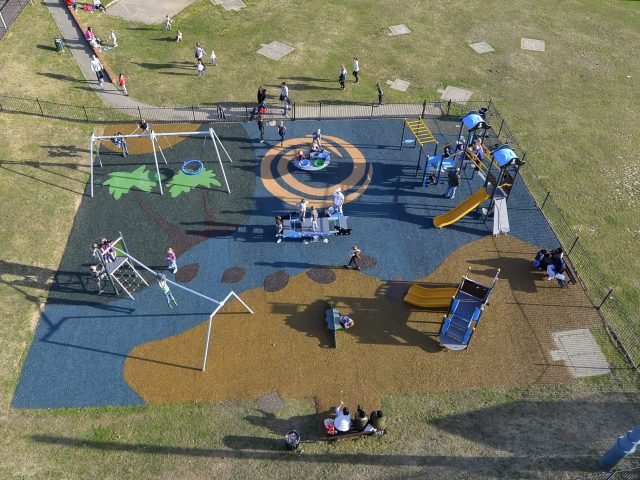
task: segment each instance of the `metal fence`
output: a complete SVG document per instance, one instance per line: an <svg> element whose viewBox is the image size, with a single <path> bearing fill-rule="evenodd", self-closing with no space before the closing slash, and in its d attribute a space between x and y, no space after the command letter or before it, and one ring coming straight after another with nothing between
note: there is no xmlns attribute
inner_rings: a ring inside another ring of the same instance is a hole
<svg viewBox="0 0 640 480"><path fill-rule="evenodd" d="M612 472L602 472L598 473L585 477L580 477L573 480L640 480L640 466L631 468L619 470Z"/></svg>
<svg viewBox="0 0 640 480"><path fill-rule="evenodd" d="M504 118L492 102L478 101L459 104L432 98L416 104L406 104L348 103L333 101L301 103L293 104L287 119L357 119L423 117L439 118L458 117L483 106L489 108L489 118L498 141L509 144L520 157L527 160L526 167L522 169L522 176L537 205L548 221L568 256L595 307L601 312L608 330L631 364L636 368L640 363L640 323L632 318L625 306L614 296L600 268L593 262L591 254L575 233L568 220L554 200L554 194L536 169L534 160L528 156ZM134 123L143 118L164 123L243 122L252 120L255 104L221 104L213 106L167 107L142 106L130 108L92 107L79 105L61 104L37 99L0 95L0 112L12 112L89 123ZM282 106L278 103L271 105L266 119L282 119Z"/></svg>
<svg viewBox="0 0 640 480"><path fill-rule="evenodd" d="M0 0L0 39L2 39L10 27L22 11L32 0Z"/></svg>

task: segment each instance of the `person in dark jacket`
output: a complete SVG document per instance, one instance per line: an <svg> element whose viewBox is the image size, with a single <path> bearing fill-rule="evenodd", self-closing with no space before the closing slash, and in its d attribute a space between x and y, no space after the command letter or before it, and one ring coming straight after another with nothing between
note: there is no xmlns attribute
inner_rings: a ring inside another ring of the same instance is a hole
<svg viewBox="0 0 640 480"><path fill-rule="evenodd" d="M444 195L446 199L447 198L454 199L456 191L460 183L460 168L455 168L450 171L448 178L448 187Z"/></svg>

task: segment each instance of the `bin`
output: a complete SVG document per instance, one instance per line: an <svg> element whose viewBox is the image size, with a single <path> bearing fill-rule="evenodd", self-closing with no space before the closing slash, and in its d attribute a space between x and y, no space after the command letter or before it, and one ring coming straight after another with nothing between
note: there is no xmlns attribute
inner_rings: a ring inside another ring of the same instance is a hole
<svg viewBox="0 0 640 480"><path fill-rule="evenodd" d="M62 39L60 38L55 38L54 41L55 47L57 52L64 52L64 43Z"/></svg>

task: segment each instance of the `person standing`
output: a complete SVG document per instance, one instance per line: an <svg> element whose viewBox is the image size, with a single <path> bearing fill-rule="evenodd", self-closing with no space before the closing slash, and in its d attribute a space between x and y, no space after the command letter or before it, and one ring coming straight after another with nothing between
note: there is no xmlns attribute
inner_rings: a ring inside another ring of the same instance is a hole
<svg viewBox="0 0 640 480"><path fill-rule="evenodd" d="M361 270L356 260L361 258L361 250L354 244L350 252L351 257L349 262L345 267L349 268L353 268L357 270ZM350 266L354 264L354 267Z"/></svg>
<svg viewBox="0 0 640 480"><path fill-rule="evenodd" d="M257 124L260 134L260 143L264 143L264 124L263 117L260 113L257 118Z"/></svg>
<svg viewBox="0 0 640 480"><path fill-rule="evenodd" d="M178 305L172 293L164 275L158 275L158 283L160 288L164 294L168 304L171 309ZM175 305L172 305L172 301L173 303Z"/></svg>
<svg viewBox="0 0 640 480"><path fill-rule="evenodd" d="M204 49L198 41L194 50L194 54L196 61L202 63L203 58L206 53Z"/></svg>
<svg viewBox="0 0 640 480"><path fill-rule="evenodd" d="M312 230L315 232L319 230L318 223L318 212L314 205L313 207L312 205L311 210Z"/></svg>
<svg viewBox="0 0 640 480"><path fill-rule="evenodd" d="M103 266L101 265L91 265L90 269L92 277L96 285L99 295L103 293L103 282L105 282L108 276Z"/></svg>
<svg viewBox="0 0 640 480"><path fill-rule="evenodd" d="M340 215L344 215L343 214L344 194L341 192L341 188L339 186L335 191L334 195L333 206L335 211L337 211Z"/></svg>
<svg viewBox="0 0 640 480"><path fill-rule="evenodd" d="M455 168L450 171L448 177L448 187L445 193L445 198L454 199L456 191L460 183L460 168Z"/></svg>
<svg viewBox="0 0 640 480"><path fill-rule="evenodd" d="M168 14L165 17L165 22L164 29L167 31L171 31L172 29L172 23L173 21Z"/></svg>
<svg viewBox="0 0 640 480"><path fill-rule="evenodd" d="M166 253L166 259L168 263L168 270L172 270L172 273L176 274L178 270L177 263L177 257L174 250L170 247L168 247Z"/></svg>
<svg viewBox="0 0 640 480"><path fill-rule="evenodd" d="M257 102L259 105L266 101L266 90L263 86L259 86L257 93Z"/></svg>
<svg viewBox="0 0 640 480"><path fill-rule="evenodd" d="M198 76L204 76L206 68L202 62L203 61L199 60L197 66L197 72Z"/></svg>
<svg viewBox="0 0 640 480"><path fill-rule="evenodd" d="M347 73L346 69L344 65L341 65L339 72L339 80L340 88L343 89L345 88L346 75Z"/></svg>
<svg viewBox="0 0 640 480"><path fill-rule="evenodd" d="M281 216L278 215L274 217L275 219L276 229L277 229L275 237L277 238L276 243L281 243L282 240L284 235L283 234L284 228L283 221Z"/></svg>
<svg viewBox="0 0 640 480"><path fill-rule="evenodd" d="M355 79L355 83L359 83L359 73L360 69L358 57L354 57L353 62L353 68L352 73Z"/></svg>
<svg viewBox="0 0 640 480"><path fill-rule="evenodd" d="M114 48L118 47L117 38L116 34L114 30L111 30L110 38L113 49Z"/></svg>
<svg viewBox="0 0 640 480"><path fill-rule="evenodd" d="M104 75L103 70L104 68L100 61L95 54L93 57L91 61L91 67L94 72L95 73L100 86L102 86L104 81Z"/></svg>
<svg viewBox="0 0 640 480"><path fill-rule="evenodd" d="M280 121L279 124L278 129L278 133L281 139L281 147L283 146L283 142L286 134L286 127L284 123L284 121Z"/></svg>
<svg viewBox="0 0 640 480"><path fill-rule="evenodd" d="M321 130L319 127L312 135L312 143L317 143L318 147L322 150L322 135Z"/></svg>
<svg viewBox="0 0 640 480"><path fill-rule="evenodd" d="M283 81L281 85L280 99L283 103L283 116L286 116L289 109L291 109L291 105L289 97L289 89L286 81Z"/></svg>
<svg viewBox="0 0 640 480"><path fill-rule="evenodd" d="M175 39L176 42L181 42L183 38L183 35L181 31L179 30L178 29Z"/></svg>
<svg viewBox="0 0 640 480"><path fill-rule="evenodd" d="M381 83L377 83L376 88L377 86L378 101L378 105L383 105L384 103L384 93L380 84Z"/></svg>
<svg viewBox="0 0 640 480"><path fill-rule="evenodd" d="M301 198L300 202L296 205L300 222L302 223L304 220L306 214L307 206L308 205L305 199Z"/></svg>
<svg viewBox="0 0 640 480"><path fill-rule="evenodd" d="M217 58L215 53L212 49L210 57L210 61L211 65L216 66L217 66Z"/></svg>
<svg viewBox="0 0 640 480"><path fill-rule="evenodd" d="M122 90L125 95L128 96L128 92L126 87L126 83L127 79L123 73L120 73L118 79L118 84Z"/></svg>

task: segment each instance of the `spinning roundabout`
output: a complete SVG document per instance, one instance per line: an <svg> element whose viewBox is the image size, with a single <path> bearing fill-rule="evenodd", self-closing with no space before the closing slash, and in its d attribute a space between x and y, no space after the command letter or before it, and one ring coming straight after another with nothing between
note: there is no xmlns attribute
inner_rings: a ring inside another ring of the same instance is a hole
<svg viewBox="0 0 640 480"><path fill-rule="evenodd" d="M282 146L274 147L267 151L260 165L260 174L263 185L274 196L291 205L295 205L302 197L308 199L319 208L333 206L333 194L337 188L341 188L345 195L345 203L351 202L361 196L367 189L373 177L373 166L367 162L361 151L350 143L338 137L332 136L323 136L323 149L331 155L331 165L350 163L351 167L349 174L341 177L329 168L320 172L315 173L323 184L319 186L317 181L312 185L307 181L294 174L289 168L293 163L297 151L308 149L309 139L303 137L293 138L285 141Z"/></svg>

